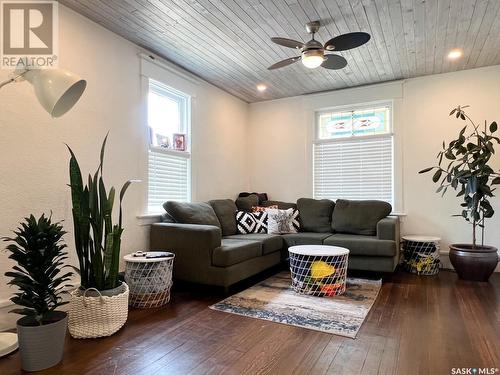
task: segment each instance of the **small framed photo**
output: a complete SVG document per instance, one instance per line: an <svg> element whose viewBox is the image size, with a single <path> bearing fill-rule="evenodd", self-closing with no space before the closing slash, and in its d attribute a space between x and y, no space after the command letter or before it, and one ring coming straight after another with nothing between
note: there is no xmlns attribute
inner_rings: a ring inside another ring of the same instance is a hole
<svg viewBox="0 0 500 375"><path fill-rule="evenodd" d="M173 149L180 151L186 151L186 135L184 134L176 133L174 134L173 135Z"/></svg>
<svg viewBox="0 0 500 375"><path fill-rule="evenodd" d="M171 148L170 137L159 134L156 134L157 145L160 147L169 149Z"/></svg>

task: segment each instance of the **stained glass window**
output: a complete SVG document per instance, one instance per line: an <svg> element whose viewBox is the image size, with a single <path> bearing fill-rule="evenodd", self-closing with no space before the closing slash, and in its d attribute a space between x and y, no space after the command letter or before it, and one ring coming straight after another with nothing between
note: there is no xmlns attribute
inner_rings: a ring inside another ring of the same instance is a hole
<svg viewBox="0 0 500 375"><path fill-rule="evenodd" d="M381 107L351 111L333 112L326 111L318 113L318 139L331 139L364 136L378 135L390 133L390 110L386 105Z"/></svg>

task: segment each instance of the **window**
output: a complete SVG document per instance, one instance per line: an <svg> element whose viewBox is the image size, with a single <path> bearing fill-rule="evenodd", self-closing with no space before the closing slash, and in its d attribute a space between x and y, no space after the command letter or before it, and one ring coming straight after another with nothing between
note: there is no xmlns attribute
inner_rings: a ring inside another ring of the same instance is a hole
<svg viewBox="0 0 500 375"><path fill-rule="evenodd" d="M394 200L393 185L393 155L392 110L391 104L384 104L368 107L360 107L347 110L341 110L321 111L316 113L316 137L314 145L314 165L313 169L314 177L314 194L315 198L364 200L373 199L386 201L392 204Z"/></svg>
<svg viewBox="0 0 500 375"><path fill-rule="evenodd" d="M153 80L149 80L148 107L148 122L150 134L149 163L148 206L148 213L162 212L162 205L166 200L190 201L190 163L189 140L190 118L190 100L189 96Z"/></svg>

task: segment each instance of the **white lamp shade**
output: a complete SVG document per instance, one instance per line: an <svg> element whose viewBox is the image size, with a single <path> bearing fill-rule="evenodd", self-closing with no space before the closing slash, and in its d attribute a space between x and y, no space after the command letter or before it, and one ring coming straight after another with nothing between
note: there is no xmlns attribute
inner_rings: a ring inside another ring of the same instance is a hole
<svg viewBox="0 0 500 375"><path fill-rule="evenodd" d="M86 81L82 79L78 76L70 72L63 69L38 69L28 71L23 77L33 85L38 100L42 106L52 117L56 118L62 116L74 106L83 93L86 87Z"/></svg>

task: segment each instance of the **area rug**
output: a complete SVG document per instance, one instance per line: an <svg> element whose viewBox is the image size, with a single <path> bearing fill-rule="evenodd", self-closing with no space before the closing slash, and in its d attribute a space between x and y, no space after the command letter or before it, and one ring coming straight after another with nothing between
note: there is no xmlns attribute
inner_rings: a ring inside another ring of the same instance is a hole
<svg viewBox="0 0 500 375"><path fill-rule="evenodd" d="M347 337L355 338L360 328L376 299L381 287L381 280L368 280L356 278L348 278L346 291L342 296L328 297L319 297L297 294L290 287L291 281L289 272L282 272L222 301L210 306L211 309L280 323L329 333Z"/></svg>

